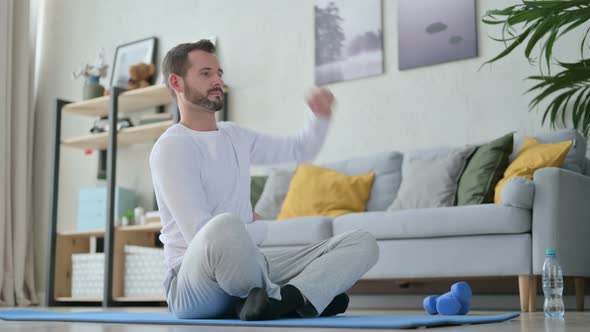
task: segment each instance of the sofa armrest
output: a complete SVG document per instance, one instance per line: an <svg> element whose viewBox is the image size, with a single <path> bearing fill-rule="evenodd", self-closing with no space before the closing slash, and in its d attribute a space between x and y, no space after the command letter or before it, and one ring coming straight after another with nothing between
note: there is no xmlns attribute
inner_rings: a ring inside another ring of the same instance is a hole
<svg viewBox="0 0 590 332"><path fill-rule="evenodd" d="M557 256L565 276L590 276L590 177L570 171L558 168L544 168L535 172L534 176L535 190L532 225L533 273L537 275L542 274L542 266L544 261L546 248L556 248Z"/></svg>

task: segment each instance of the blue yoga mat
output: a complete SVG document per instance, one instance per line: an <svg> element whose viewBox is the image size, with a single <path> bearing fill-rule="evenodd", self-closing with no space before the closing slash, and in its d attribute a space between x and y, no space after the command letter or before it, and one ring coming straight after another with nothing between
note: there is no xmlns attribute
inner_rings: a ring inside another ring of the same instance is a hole
<svg viewBox="0 0 590 332"><path fill-rule="evenodd" d="M82 312L56 312L40 310L0 310L0 319L19 321L58 321L81 322L116 323L157 324L197 325L272 326L313 327L386 328L408 328L424 326L433 326L490 323L503 321L518 317L520 313L514 313L498 315L433 316L427 315L384 315L374 316L370 315L360 316L341 316L301 319L284 319L269 321L242 321L235 319L179 319L168 313L135 313L104 311Z"/></svg>

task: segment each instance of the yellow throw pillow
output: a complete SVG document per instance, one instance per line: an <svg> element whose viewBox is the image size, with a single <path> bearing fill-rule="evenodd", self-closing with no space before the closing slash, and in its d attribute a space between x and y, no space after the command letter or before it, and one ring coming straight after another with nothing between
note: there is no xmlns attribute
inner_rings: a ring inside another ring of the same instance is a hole
<svg viewBox="0 0 590 332"><path fill-rule="evenodd" d="M516 155L515 159L508 167L504 173L503 179L499 181L495 188L495 196L494 203L501 203L501 192L504 185L511 179L515 177L523 177L531 180L535 171L541 168L548 167L560 167L565 159L572 145L572 141L568 141L556 143L551 143L543 144L532 138L527 136L524 143Z"/></svg>
<svg viewBox="0 0 590 332"><path fill-rule="evenodd" d="M281 220L298 217L311 216L339 216L348 213L365 211L375 174L371 172L367 174L350 176L325 168L307 164L300 164L297 169L290 184L289 189L277 219Z"/></svg>

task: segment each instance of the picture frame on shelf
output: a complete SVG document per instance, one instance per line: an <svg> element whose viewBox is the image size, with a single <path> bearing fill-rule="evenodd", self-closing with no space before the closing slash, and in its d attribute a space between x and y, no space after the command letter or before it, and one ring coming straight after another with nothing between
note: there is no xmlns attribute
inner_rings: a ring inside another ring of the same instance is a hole
<svg viewBox="0 0 590 332"><path fill-rule="evenodd" d="M157 37L150 37L117 46L115 53L110 82L110 88L117 87L126 89L129 78L129 66L140 63L151 64L155 64L157 45ZM153 75L150 82L152 84L156 75Z"/></svg>

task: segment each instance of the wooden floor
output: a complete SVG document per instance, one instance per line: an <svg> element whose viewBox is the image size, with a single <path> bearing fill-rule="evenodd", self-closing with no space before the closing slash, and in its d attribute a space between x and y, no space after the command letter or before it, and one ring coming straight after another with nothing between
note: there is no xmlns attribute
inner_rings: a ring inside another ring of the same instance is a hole
<svg viewBox="0 0 590 332"><path fill-rule="evenodd" d="M125 324L68 323L62 322L9 322L0 320L0 331L23 332L50 332L65 331L88 332L182 332L186 331L217 332L225 331L238 332L273 331L279 330L291 332L303 331L307 332L326 331L342 332L359 331L377 331L373 329L335 329L317 328L237 327L221 326L217 327L197 326L176 326ZM442 331L446 332L459 331L503 331L544 331L559 332L563 331L574 332L590 331L590 311L580 312L566 312L565 320L545 319L542 312L524 313L518 318L506 322L478 325L469 325L446 327L428 328L427 331ZM403 311L399 310L377 311L369 311L351 310L346 313L352 315L362 314L369 315L424 314L420 311ZM164 312L163 308L126 308L116 310L135 311L145 311ZM489 311L476 311L469 314L499 314L507 312ZM77 308L75 309L60 309L68 311L89 310L88 308Z"/></svg>

